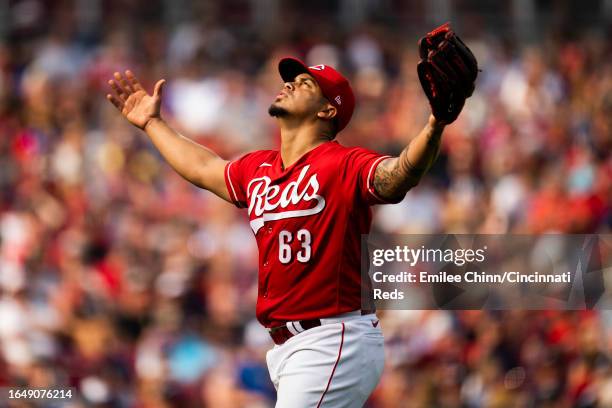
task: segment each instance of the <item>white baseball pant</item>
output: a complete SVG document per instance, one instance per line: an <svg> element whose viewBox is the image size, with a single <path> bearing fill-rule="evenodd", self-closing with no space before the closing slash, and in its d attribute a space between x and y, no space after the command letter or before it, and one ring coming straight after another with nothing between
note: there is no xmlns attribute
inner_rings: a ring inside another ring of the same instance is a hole
<svg viewBox="0 0 612 408"><path fill-rule="evenodd" d="M322 325L302 332L269 350L266 357L271 379L277 391L277 399L276 408L361 408L380 380L384 364L384 341L380 325L375 314L361 316L359 312L353 312L333 318L321 319Z"/></svg>

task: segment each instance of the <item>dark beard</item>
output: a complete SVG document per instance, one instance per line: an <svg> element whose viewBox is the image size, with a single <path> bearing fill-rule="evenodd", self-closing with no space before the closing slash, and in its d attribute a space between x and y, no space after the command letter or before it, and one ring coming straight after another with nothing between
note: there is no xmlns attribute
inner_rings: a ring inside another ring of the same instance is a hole
<svg viewBox="0 0 612 408"><path fill-rule="evenodd" d="M278 118L287 116L290 113L285 109L277 106L273 104L269 107L268 112L271 117L278 117Z"/></svg>

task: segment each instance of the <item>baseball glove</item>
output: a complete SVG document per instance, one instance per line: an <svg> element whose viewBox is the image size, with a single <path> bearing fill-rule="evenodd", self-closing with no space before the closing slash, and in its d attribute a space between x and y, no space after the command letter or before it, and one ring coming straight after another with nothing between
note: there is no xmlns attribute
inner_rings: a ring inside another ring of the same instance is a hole
<svg viewBox="0 0 612 408"><path fill-rule="evenodd" d="M421 60L417 65L418 76L425 93L429 100L433 114L437 119L446 123L451 123L457 118L463 107L466 99L473 94L478 70L477 60L471 51L452 30L449 22L435 29L419 40L418 46Z"/></svg>

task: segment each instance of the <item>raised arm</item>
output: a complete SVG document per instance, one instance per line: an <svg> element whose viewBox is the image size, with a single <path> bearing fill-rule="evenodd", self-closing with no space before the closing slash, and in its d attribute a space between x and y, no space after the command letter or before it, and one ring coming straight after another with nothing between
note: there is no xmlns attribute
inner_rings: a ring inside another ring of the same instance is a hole
<svg viewBox="0 0 612 408"><path fill-rule="evenodd" d="M424 173L429 169L439 152L440 140L445 124L450 124L458 117L467 98L473 93L478 72L478 64L472 52L454 32L448 23L435 29L419 40L419 52L421 59L417 65L417 72L423 89L429 100L432 110L427 126L410 143L402 152L399 157L388 159L380 164L375 172L374 187L380 196L390 202L400 202L410 188L417 185Z"/></svg>
<svg viewBox="0 0 612 408"><path fill-rule="evenodd" d="M417 185L421 178L434 162L439 152L441 136L445 126L443 122L438 122L432 114L428 123L422 130L397 157L386 159L378 165L374 178L374 187L378 195L390 202L395 203L403 199L408 190Z"/></svg>
<svg viewBox="0 0 612 408"><path fill-rule="evenodd" d="M163 78L155 84L153 95L148 94L130 70L125 72L125 77L118 72L114 72L114 79L107 81L113 90L113 94L107 94L107 98L131 124L146 132L153 143L165 159L176 172L188 181L199 187L210 191L227 201L231 201L224 179L224 171L227 161L221 158L211 150L183 136L170 127L161 117L161 98L165 81Z"/></svg>

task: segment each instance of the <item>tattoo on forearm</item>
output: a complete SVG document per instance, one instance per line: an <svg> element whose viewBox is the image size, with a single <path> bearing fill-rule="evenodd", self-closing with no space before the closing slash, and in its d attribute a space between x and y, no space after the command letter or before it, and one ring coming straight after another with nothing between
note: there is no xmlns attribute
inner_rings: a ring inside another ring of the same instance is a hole
<svg viewBox="0 0 612 408"><path fill-rule="evenodd" d="M399 165L399 158L392 158L384 161L377 167L374 179L374 188L378 195L389 201L394 201L400 198L400 191L403 190L400 186L400 182L402 181L406 182L406 180L402 175L402 171Z"/></svg>
<svg viewBox="0 0 612 408"><path fill-rule="evenodd" d="M423 175L429 168L438 155L442 130L441 128L435 128L428 126L401 153L398 157L385 160L376 169L374 180L374 187L377 193L383 198L389 201L395 202L401 200L409 189L417 185Z"/></svg>

